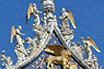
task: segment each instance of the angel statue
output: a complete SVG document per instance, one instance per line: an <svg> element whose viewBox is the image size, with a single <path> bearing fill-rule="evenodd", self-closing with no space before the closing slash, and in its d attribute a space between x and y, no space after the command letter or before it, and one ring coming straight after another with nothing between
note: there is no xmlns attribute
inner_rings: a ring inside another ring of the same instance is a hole
<svg viewBox="0 0 104 69"><path fill-rule="evenodd" d="M50 56L46 57L42 60L42 63L38 66L35 68L39 68L42 64L45 59L46 59L47 65L47 69L50 69L50 65L52 69L54 69L54 64L61 65L63 66L63 69L68 69L66 68L71 69L77 69L77 65L73 64L75 63L70 62L70 60L72 53L68 50L65 49L64 46L58 45L46 45L47 48L43 50L46 52L52 54Z"/></svg>
<svg viewBox="0 0 104 69"><path fill-rule="evenodd" d="M92 55L93 55L92 51L90 47L91 45L99 54L101 52L97 47L94 41L89 37L87 37L87 40L83 40L85 39L82 37L79 39L84 43L83 48L84 50L85 48L85 52L87 56L87 59L85 60L90 61L92 60Z"/></svg>
<svg viewBox="0 0 104 69"><path fill-rule="evenodd" d="M71 11L66 12L66 9L64 8L62 8L62 10L60 18L62 22L62 25L60 25L61 29L61 32L64 37L65 40L70 47L70 42L74 37L74 30L70 30L69 28L69 24L68 20L69 18L71 22L73 27L76 29L76 27L73 16L72 15Z"/></svg>
<svg viewBox="0 0 104 69"><path fill-rule="evenodd" d="M62 26L61 26L63 29L64 31L65 29L69 30L69 25L68 20L69 18L71 22L73 27L76 29L76 27L73 16L70 10L69 10L67 13L65 8L62 8L62 14L61 12L62 16L61 14L60 18L62 21Z"/></svg>
<svg viewBox="0 0 104 69"><path fill-rule="evenodd" d="M23 61L25 57L25 55L29 55L28 54L25 49L24 46L24 41L21 37L21 35L26 35L20 32L20 31L22 28L22 26L18 26L18 28L16 30L14 26L12 26L11 33L11 44L13 41L14 36L15 37L15 41L16 45L15 49L15 53L19 61Z"/></svg>
<svg viewBox="0 0 104 69"><path fill-rule="evenodd" d="M28 19L30 19L30 15L33 14L34 16L34 22L38 24L40 24L40 20L39 15L41 13L37 8L35 3L34 2L32 6L32 4L31 2L27 11L26 19L26 23L28 23Z"/></svg>

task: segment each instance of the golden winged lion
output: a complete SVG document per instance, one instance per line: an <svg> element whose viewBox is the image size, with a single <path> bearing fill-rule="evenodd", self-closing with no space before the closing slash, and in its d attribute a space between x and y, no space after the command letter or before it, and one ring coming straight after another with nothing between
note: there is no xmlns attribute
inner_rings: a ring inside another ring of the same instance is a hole
<svg viewBox="0 0 104 69"><path fill-rule="evenodd" d="M51 55L47 57L44 58L39 66L36 67L39 68L43 63L46 58L47 65L47 69L50 69L50 65L52 69L54 69L54 64L62 65L63 67L63 69L68 69L66 68L73 69L77 69L77 65L75 65L75 64L70 62L71 55L72 55L70 51L65 49L63 46L59 45L46 45L47 48L43 50L45 51L45 52L53 54L54 55Z"/></svg>

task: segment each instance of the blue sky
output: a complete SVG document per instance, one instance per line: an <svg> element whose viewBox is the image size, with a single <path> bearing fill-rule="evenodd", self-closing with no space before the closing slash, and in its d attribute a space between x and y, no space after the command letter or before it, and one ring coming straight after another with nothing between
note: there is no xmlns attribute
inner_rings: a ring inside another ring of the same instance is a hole
<svg viewBox="0 0 104 69"><path fill-rule="evenodd" d="M100 65L104 66L104 30L104 0L55 0L54 3L55 1L56 8L56 12L53 14L57 15L58 23L60 23L59 18L58 20L61 10L61 8L66 8L66 10L71 10L71 11L73 14L77 28L75 31L75 38L72 40L76 42L80 41L80 37L82 36L86 38L88 36L90 36L95 42L98 47L101 51L101 53L98 53L92 48L93 53L98 57L98 61ZM34 2L36 3L39 10L41 11L41 7L40 9L41 4L39 0L0 0L0 52L5 49L6 51L6 55L11 56L14 61L16 61L15 54L14 56L14 51L13 51L15 47L13 43L12 45L10 42L10 38L11 28L13 24L16 28L18 25L22 25L23 26L23 30L21 32L25 33L27 35L22 38L26 38L24 37L29 36L34 37L34 33L32 32L33 16L31 18L28 25L26 25L26 11L30 2ZM73 29L72 25L70 23L70 27Z"/></svg>

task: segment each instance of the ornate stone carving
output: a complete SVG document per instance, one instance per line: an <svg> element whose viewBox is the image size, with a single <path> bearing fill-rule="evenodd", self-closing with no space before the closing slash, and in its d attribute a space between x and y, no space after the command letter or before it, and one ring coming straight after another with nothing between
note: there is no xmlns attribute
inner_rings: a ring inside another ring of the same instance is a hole
<svg viewBox="0 0 104 69"><path fill-rule="evenodd" d="M95 50L99 52L100 54L100 50L97 47L93 40L89 37L85 41L81 36L81 41L85 44L81 45L79 41L77 44L74 42L72 42L72 40L74 37L74 30L73 30L69 28L69 24L68 19L70 19L70 21L74 29L76 29L76 25L75 25L73 16L70 10L68 11L67 12L65 8L62 8L61 16L58 18L61 20L62 24L60 25L61 29L59 28L58 27L57 18L56 20L56 15L52 14L55 12L55 7L54 0L41 0L42 6L42 12L39 11L35 3L30 3L29 7L27 11L27 17L26 21L28 22L28 18L29 20L32 13L34 16L34 22L32 28L32 30L35 34L34 38L31 38L27 36L26 40L23 40L22 35L26 35L20 32L20 31L22 28L22 26L18 26L18 27L16 30L14 26L12 26L11 35L11 43L13 42L13 38L15 38L15 46L16 44L14 51L17 57L17 61L15 65L12 64L13 62L10 57L5 56L5 51L2 51L2 53L0 57L0 60L4 62L0 64L3 66L6 66L7 69L20 69L25 67L30 64L34 61L35 61L38 56L43 52L41 51L44 51L52 54L47 54L51 56L49 56L44 58L43 61L45 58L47 63L47 67L48 69L51 68L55 68L54 66L55 64L62 65L63 67L63 69L69 68L70 69L77 69L77 65L76 64L71 62L70 59L71 58L72 58L81 66L85 69L99 69L99 64L98 64L96 56L94 55L93 54L91 49L90 46L93 46ZM50 36L51 37L54 32L56 37L57 35L57 37L59 41L62 45L47 45L50 40ZM43 16L40 20L40 13L43 13ZM28 47L26 48L24 47L25 43L26 43ZM85 55L88 57L84 59L83 56L83 55ZM42 26L40 22L42 22L44 23ZM42 63L41 63L39 67L40 67ZM46 47L48 48L45 48ZM85 53L87 54L84 54ZM50 66L51 64L51 67Z"/></svg>

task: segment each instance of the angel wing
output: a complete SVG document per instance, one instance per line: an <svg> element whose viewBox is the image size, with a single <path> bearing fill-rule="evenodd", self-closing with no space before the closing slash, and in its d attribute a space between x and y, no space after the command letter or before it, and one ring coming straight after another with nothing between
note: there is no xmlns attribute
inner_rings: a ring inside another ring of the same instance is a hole
<svg viewBox="0 0 104 69"><path fill-rule="evenodd" d="M11 33L11 44L13 41L14 35L16 35L16 31L14 26L12 26Z"/></svg>
<svg viewBox="0 0 104 69"><path fill-rule="evenodd" d="M33 11L32 3L30 3L27 11L26 20L26 25L28 23L28 19L30 19L30 16Z"/></svg>
<svg viewBox="0 0 104 69"><path fill-rule="evenodd" d="M69 17L67 18L69 18L71 22L73 27L74 27L75 30L76 28L76 27L73 16L70 10L68 11Z"/></svg>
<svg viewBox="0 0 104 69"><path fill-rule="evenodd" d="M89 45L93 47L96 51L100 53L101 52L97 47L94 41L89 37L87 37L87 41Z"/></svg>
<svg viewBox="0 0 104 69"><path fill-rule="evenodd" d="M64 47L65 46L57 45L46 45L47 48L43 51L56 55L56 56L60 56L62 51L65 50Z"/></svg>

